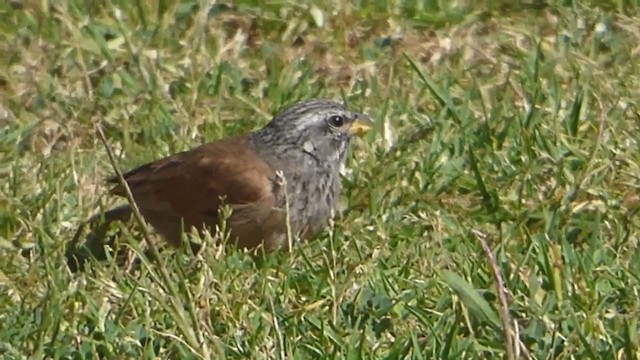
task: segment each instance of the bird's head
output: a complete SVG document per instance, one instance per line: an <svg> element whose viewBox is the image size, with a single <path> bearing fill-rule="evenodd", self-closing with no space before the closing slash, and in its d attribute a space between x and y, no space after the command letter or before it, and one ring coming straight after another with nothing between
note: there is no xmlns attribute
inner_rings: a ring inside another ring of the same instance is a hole
<svg viewBox="0 0 640 360"><path fill-rule="evenodd" d="M373 124L369 117L363 114L347 110L344 105L334 101L321 99L314 99L299 102L278 113L264 128L258 131L259 137L264 141L278 147L285 148L287 152L292 151L301 151L319 162L339 162L343 161L352 136L361 136L365 134L372 128Z"/></svg>

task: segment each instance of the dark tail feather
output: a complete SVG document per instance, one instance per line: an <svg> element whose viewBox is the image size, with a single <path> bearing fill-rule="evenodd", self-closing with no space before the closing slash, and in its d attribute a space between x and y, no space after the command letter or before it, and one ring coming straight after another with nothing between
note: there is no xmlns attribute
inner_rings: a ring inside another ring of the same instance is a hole
<svg viewBox="0 0 640 360"><path fill-rule="evenodd" d="M95 215L81 225L80 225L73 238L67 245L66 252L67 263L71 271L75 272L83 268L84 263L92 256L98 260L106 260L106 254L104 245L108 244L112 239L105 239L110 224L116 221L126 222L132 217L132 211L128 204L108 211L103 214L99 214ZM84 229L88 224L91 230L83 242L80 240Z"/></svg>

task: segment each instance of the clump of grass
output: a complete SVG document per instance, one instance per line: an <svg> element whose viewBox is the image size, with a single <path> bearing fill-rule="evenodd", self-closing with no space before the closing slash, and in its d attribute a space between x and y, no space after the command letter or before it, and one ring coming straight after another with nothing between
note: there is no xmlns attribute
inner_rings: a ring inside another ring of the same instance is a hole
<svg viewBox="0 0 640 360"><path fill-rule="evenodd" d="M1 3L0 112L0 223L0 352L7 358L127 357L372 358L547 358L638 358L639 249L638 244L638 65L638 9L628 2L487 2L484 6L449 2L385 2L329 5L321 2L260 4L249 1L227 4L133 2L108 4L72 1L53 3ZM104 195L103 179L115 171L95 128L101 127L116 164L123 169L208 141L262 126L279 107L299 99L319 96L341 99L375 118L379 131L355 145L343 182L345 189L341 214L317 240L288 254L271 254L258 263L242 252L209 245L195 258L181 251L162 253L162 264L148 262L139 246L141 226L121 227L120 239L143 264L136 267L119 267L116 261L92 263L88 272L71 274L65 266L64 246L85 218L115 203Z"/></svg>

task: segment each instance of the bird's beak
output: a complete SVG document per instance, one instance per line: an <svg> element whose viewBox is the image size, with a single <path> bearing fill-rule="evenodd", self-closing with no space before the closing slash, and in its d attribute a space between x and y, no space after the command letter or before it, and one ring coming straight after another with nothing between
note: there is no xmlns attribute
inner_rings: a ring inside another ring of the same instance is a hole
<svg viewBox="0 0 640 360"><path fill-rule="evenodd" d="M351 125L349 129L349 134L353 136L359 136L359 137L363 136L371 130L373 126L373 123L369 117L365 115L359 114L356 119Z"/></svg>

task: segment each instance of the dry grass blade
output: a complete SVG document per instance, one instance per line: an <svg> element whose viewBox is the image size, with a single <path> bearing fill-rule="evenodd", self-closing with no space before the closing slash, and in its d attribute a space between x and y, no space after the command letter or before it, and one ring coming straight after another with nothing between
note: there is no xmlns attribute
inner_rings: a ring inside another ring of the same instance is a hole
<svg viewBox="0 0 640 360"><path fill-rule="evenodd" d="M130 189L116 161L110 146L107 141L101 126L97 123L96 131L100 139L104 146L119 183L125 189L127 200L132 209L134 217L140 227L144 237L151 251L160 273L162 279L164 283L159 285L165 286L170 294L170 298L174 312L178 317L176 321L187 343L193 351L199 351L198 356L204 359L212 359L207 344L202 337L197 335L203 333L200 331L195 331L188 323L184 314L184 307L180 300L180 295L172 277L169 274L156 246L151 238L148 228L136 204ZM192 310L190 312L191 321L196 330L199 329L199 324L197 319L194 315L193 304L186 304L187 308Z"/></svg>
<svg viewBox="0 0 640 360"><path fill-rule="evenodd" d="M486 234L472 228L471 232L481 244L492 270L496 289L498 296L500 312L500 316L502 323L505 348L509 360L514 360L518 358L521 349L526 359L531 359L529 352L517 336L513 329L511 324L514 323L509 313L509 307L507 297L507 291L494 256L486 241Z"/></svg>

